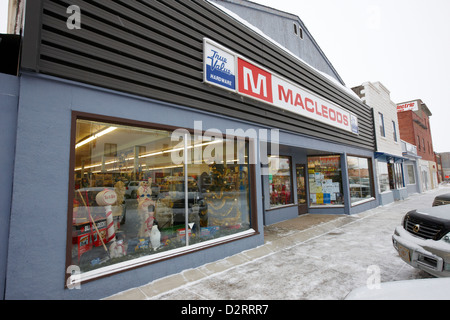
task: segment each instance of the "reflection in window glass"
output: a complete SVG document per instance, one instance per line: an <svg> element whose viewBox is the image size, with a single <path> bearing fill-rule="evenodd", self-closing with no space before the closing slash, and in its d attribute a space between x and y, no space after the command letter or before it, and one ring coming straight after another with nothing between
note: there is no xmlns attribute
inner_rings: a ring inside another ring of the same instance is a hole
<svg viewBox="0 0 450 320"><path fill-rule="evenodd" d="M184 153L184 148L179 149L179 141L172 142L170 131L109 124L93 121L77 120L74 177L73 215L71 252L72 264L78 266L84 272L113 264L218 238L250 229L248 142L236 143L234 150L226 150L226 139L187 146L191 161L188 165L188 193L185 192L185 179L184 164L177 164L172 161L172 152ZM203 159L203 153L224 155L213 161ZM194 161L194 148L202 156ZM188 204L186 227L186 197Z"/></svg>
<svg viewBox="0 0 450 320"><path fill-rule="evenodd" d="M378 179L380 191L381 192L389 191L390 189L390 182L388 168L388 164L385 162L378 162Z"/></svg>
<svg viewBox="0 0 450 320"><path fill-rule="evenodd" d="M310 199L311 205L340 205L344 204L342 189L342 179L340 161L340 155L330 155L328 156L308 157L308 168Z"/></svg>
<svg viewBox="0 0 450 320"><path fill-rule="evenodd" d="M383 137L385 137L385 130L384 121L384 117L382 113L379 113L379 121L380 135Z"/></svg>
<svg viewBox="0 0 450 320"><path fill-rule="evenodd" d="M415 175L414 166L412 165L407 165L407 171L409 179L409 184L416 184Z"/></svg>
<svg viewBox="0 0 450 320"><path fill-rule="evenodd" d="M403 175L402 164L400 163L389 163L388 166L390 178L390 185L391 189L400 189L404 187Z"/></svg>
<svg viewBox="0 0 450 320"><path fill-rule="evenodd" d="M283 205L291 204L293 203L291 191L292 182L291 173L291 163L289 158L285 157L271 156L269 159L269 179L270 201L270 206L271 208Z"/></svg>
<svg viewBox="0 0 450 320"><path fill-rule="evenodd" d="M373 196L371 184L371 179L370 160L366 158L353 157L349 156L347 158L348 168L348 172L350 192L351 202L353 203L367 199L372 198Z"/></svg>
<svg viewBox="0 0 450 320"><path fill-rule="evenodd" d="M203 232L209 236L222 236L244 230L248 229L250 225L249 181L248 150L248 144L240 145L240 142L234 145L234 150L226 147L226 139L219 143L214 143L208 146L203 146L203 160L201 164L194 161L188 167L189 176L195 183L195 189L199 192L192 195L198 199L199 194L203 199L200 203L200 216L195 213L196 209L195 204L193 207L194 211L193 215L195 219L200 219L199 224L203 228ZM222 154L224 159L220 161L209 164L210 160L205 163L205 159L211 158L209 155ZM239 154L243 155L244 163L240 163ZM202 237L193 240L194 242L204 239ZM193 196L189 193L189 200ZM203 205L206 209L201 209Z"/></svg>

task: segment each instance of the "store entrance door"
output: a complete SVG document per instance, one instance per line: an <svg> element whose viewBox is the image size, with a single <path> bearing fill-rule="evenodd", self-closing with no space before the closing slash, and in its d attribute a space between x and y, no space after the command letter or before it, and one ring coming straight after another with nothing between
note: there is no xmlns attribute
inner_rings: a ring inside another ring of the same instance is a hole
<svg viewBox="0 0 450 320"><path fill-rule="evenodd" d="M296 167L296 177L297 191L298 207L298 211L299 215L306 214L308 211L307 197L306 186L305 178L306 176L306 165L302 164L297 164Z"/></svg>

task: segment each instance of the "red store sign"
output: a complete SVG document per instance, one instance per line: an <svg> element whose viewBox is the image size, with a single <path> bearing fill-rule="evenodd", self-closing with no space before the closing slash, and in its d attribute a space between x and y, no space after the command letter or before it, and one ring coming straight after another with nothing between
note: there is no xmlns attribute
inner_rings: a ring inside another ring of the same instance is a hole
<svg viewBox="0 0 450 320"><path fill-rule="evenodd" d="M338 105L321 97L306 89L271 72L234 53L236 61L233 62L236 67L235 74L237 78L237 88L233 91L238 93L263 102L268 103L274 106L327 124L353 133L358 134L358 120L356 116ZM230 53L229 49L225 49L211 40L205 39L205 48L218 52L222 49Z"/></svg>

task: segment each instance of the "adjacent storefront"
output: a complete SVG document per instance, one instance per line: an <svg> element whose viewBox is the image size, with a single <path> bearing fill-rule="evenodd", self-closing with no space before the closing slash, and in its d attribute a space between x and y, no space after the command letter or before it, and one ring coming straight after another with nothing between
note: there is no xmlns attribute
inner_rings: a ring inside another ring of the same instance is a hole
<svg viewBox="0 0 450 320"><path fill-rule="evenodd" d="M391 155L384 153L379 152L375 153L377 165L377 174L380 197L380 204L388 204L394 201L403 200L407 198L408 194L406 175L404 161L406 158L395 155Z"/></svg>
<svg viewBox="0 0 450 320"><path fill-rule="evenodd" d="M420 158L417 154L417 147L413 145L402 140L401 142L402 144L403 157L405 158L404 162L405 174L405 182L407 189L408 194L420 193L423 192L421 181L422 181L420 168L419 163Z"/></svg>
<svg viewBox="0 0 450 320"><path fill-rule="evenodd" d="M265 218L265 224L270 224L294 218L299 215L307 213L320 214L354 214L368 209L378 205L375 192L376 182L374 178L374 171L372 154L351 148L346 152L338 151L337 146L324 143L324 150L328 147L330 151L308 149L301 146L280 146L280 156L271 156L269 164L269 176L263 176ZM308 145L308 137L300 140ZM275 170L271 165L278 162ZM358 156L353 152L359 151ZM296 140L296 136L291 138Z"/></svg>

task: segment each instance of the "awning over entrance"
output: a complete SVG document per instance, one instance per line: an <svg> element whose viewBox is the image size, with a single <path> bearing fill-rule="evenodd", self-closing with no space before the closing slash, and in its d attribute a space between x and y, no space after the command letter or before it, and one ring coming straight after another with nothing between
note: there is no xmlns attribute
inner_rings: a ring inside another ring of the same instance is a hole
<svg viewBox="0 0 450 320"><path fill-rule="evenodd" d="M388 162L392 160L395 162L400 162L404 160L405 160L409 159L401 156L395 155L394 155L382 152L375 152L375 159L377 159L381 157L386 157L386 159Z"/></svg>

